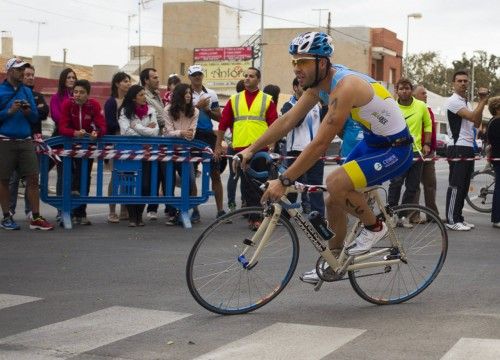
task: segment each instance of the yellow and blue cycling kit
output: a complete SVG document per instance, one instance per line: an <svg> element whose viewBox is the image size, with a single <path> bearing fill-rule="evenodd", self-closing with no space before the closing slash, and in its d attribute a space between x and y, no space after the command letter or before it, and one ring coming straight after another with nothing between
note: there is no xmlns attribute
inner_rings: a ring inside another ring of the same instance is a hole
<svg viewBox="0 0 500 360"><path fill-rule="evenodd" d="M413 155L411 145L413 141L401 111L397 103L386 88L375 80L364 74L349 69L341 65L334 64L335 74L332 79L329 92L321 91L319 95L323 103L328 103L329 95L342 80L345 76L357 76L370 84L373 90L373 97L367 104L351 109L350 115L352 119L359 123L363 129L364 137L346 158L343 167L357 189L378 184L403 174L412 165Z"/></svg>

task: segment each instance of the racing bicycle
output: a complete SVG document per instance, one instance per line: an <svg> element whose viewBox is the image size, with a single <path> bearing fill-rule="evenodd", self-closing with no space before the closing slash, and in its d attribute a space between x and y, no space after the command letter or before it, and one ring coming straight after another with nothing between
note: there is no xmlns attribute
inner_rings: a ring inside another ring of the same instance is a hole
<svg viewBox="0 0 500 360"><path fill-rule="evenodd" d="M356 293L366 301L376 304L398 304L412 299L428 287L439 273L446 259L448 240L446 229L439 216L428 208L414 204L406 204L394 207L387 206L381 193L386 191L381 186L375 186L363 190L368 202L379 218L387 223L388 234L374 246L368 253L349 257L345 251L364 227L359 220L355 221L346 237L343 249L337 257L328 249L328 242L324 240L305 214L298 211L299 205L290 203L286 196L263 207L249 207L240 209L219 218L205 229L194 244L187 261L186 274L189 290L196 301L207 310L220 314L244 314L255 310L267 304L282 292L293 276L299 257L299 238L296 228L310 241L319 254L316 264L316 270L320 279L314 290L319 290L324 282L334 282L348 280ZM307 185L296 182L293 186L287 187L287 192L302 192L327 191L325 186ZM247 220L251 216L261 216L262 222L257 231L249 230ZM417 220L410 226L402 226L402 217Z"/></svg>

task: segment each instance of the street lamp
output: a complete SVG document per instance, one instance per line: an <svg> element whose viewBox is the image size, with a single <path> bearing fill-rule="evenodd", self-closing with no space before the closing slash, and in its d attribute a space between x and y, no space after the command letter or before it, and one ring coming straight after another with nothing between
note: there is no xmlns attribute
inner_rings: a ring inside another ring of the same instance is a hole
<svg viewBox="0 0 500 360"><path fill-rule="evenodd" d="M407 15L407 19L406 38L406 45L405 64L405 75L407 75L408 60L409 46L409 24L410 18L418 19L422 18L422 14L420 13L412 13Z"/></svg>

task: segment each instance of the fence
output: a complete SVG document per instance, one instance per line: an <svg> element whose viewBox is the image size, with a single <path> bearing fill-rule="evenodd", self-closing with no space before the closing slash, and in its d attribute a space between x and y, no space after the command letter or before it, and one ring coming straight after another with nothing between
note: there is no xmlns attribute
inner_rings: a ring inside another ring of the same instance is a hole
<svg viewBox="0 0 500 360"><path fill-rule="evenodd" d="M42 154L40 164L41 200L61 210L63 226L67 229L72 229L71 210L82 204L168 204L179 209L184 228L191 228L189 210L195 206L207 201L211 193L209 189L211 152L207 150L207 144L200 141L188 141L176 138L121 136L105 136L93 142L88 138L78 139L59 136L45 141L62 160L62 176L61 187L55 196L48 193L49 178L49 167L52 160L48 154ZM190 196L190 181L191 163L201 162L201 195ZM145 161L149 161L151 165L150 187L152 195L146 196L141 194L143 178L143 166ZM112 188L111 194L107 196L108 184L104 180L104 159L112 160L111 178ZM174 165L180 162L182 174L180 182L180 191L176 195ZM166 192L162 195L158 194L159 171L164 171L163 175L166 183ZM95 191L88 192L89 171L92 171L92 167L96 168L94 184ZM71 191L74 185L74 175L77 170L80 174L79 179L79 194ZM78 163L73 159L81 159ZM166 166L159 166L160 162Z"/></svg>

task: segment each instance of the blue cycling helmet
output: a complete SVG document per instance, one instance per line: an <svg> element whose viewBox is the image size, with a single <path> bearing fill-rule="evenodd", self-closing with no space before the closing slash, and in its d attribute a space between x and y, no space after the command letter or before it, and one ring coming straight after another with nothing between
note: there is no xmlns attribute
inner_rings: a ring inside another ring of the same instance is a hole
<svg viewBox="0 0 500 360"><path fill-rule="evenodd" d="M332 42L332 38L327 34L323 32L307 32L299 35L293 39L290 43L289 48L289 52L291 55L302 54L308 54L323 57L329 58L334 52L334 48Z"/></svg>

